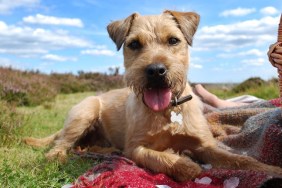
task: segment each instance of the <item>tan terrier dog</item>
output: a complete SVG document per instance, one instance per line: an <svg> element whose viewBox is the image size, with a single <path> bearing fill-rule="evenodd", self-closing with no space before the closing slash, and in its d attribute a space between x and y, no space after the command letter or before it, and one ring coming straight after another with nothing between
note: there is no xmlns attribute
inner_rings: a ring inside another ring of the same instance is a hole
<svg viewBox="0 0 282 188"><path fill-rule="evenodd" d="M282 176L282 168L264 164L250 157L233 154L217 147L217 142L213 137L202 112L202 104L198 97L194 95L190 86L187 82L187 72L189 65L189 59L188 46L192 44L192 39L199 22L199 15L192 12L185 12L165 11L162 15L142 16L138 14L134 14L123 20L113 22L108 25L108 31L118 50L123 46L125 73L125 78L128 88L108 92L99 96L88 97L80 103L72 108L66 120L64 128L55 134L43 139L26 138L26 142L31 145L42 146L54 142L55 146L45 155L50 159L57 157L62 159L66 158L67 151L88 134L87 138L103 147L108 143L112 146L124 151L125 156L131 159L141 166L156 172L164 173L180 181L190 180L198 176L202 170L200 166L190 158L180 154L186 150L192 158L219 168L254 170Z"/></svg>

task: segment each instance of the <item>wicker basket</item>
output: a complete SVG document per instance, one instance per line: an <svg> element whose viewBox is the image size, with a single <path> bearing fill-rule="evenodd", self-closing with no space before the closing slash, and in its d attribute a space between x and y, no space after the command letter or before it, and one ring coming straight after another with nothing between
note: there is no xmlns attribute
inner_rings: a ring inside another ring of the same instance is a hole
<svg viewBox="0 0 282 188"><path fill-rule="evenodd" d="M278 29L278 42L282 42L282 15L281 13L280 21Z"/></svg>

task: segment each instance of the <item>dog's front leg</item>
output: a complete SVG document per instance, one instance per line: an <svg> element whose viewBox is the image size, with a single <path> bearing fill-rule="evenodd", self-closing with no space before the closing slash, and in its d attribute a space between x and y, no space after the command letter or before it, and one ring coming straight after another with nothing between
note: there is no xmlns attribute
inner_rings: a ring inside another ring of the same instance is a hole
<svg viewBox="0 0 282 188"><path fill-rule="evenodd" d="M194 178L201 173L201 167L196 163L191 160L187 157L178 155L170 152L168 151L162 151L162 152L150 149L143 146L138 146L132 150L131 156L132 160L136 162L137 164L147 168L155 172L164 173L172 177L178 181L182 181L189 180Z"/></svg>

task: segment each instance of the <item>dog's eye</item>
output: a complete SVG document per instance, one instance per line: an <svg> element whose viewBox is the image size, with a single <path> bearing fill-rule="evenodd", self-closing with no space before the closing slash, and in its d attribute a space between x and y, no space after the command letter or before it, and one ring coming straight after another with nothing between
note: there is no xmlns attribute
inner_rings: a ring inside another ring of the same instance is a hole
<svg viewBox="0 0 282 188"><path fill-rule="evenodd" d="M128 44L127 47L128 47L132 50L137 50L141 48L142 46L138 40L134 40Z"/></svg>
<svg viewBox="0 0 282 188"><path fill-rule="evenodd" d="M168 40L168 43L171 45L177 45L180 41L178 38L174 37L170 37Z"/></svg>

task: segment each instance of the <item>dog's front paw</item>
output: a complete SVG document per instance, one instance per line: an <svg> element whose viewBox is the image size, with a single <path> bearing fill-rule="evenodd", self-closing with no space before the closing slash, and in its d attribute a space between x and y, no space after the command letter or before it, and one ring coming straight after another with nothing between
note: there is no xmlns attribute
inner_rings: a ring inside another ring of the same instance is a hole
<svg viewBox="0 0 282 188"><path fill-rule="evenodd" d="M172 174L171 174L174 179L181 182L193 179L197 177L201 172L202 170L200 166L196 163L190 160L189 158L185 157L181 157L180 159L176 161L176 162L173 166L173 170Z"/></svg>
<svg viewBox="0 0 282 188"><path fill-rule="evenodd" d="M51 161L57 159L61 162L63 163L66 162L67 156L67 151L65 150L50 150L49 152L45 154L45 156L47 159L47 160Z"/></svg>
<svg viewBox="0 0 282 188"><path fill-rule="evenodd" d="M273 176L277 176L282 177L282 168L277 166L269 166L269 170L264 170L267 171L268 171L269 174Z"/></svg>

